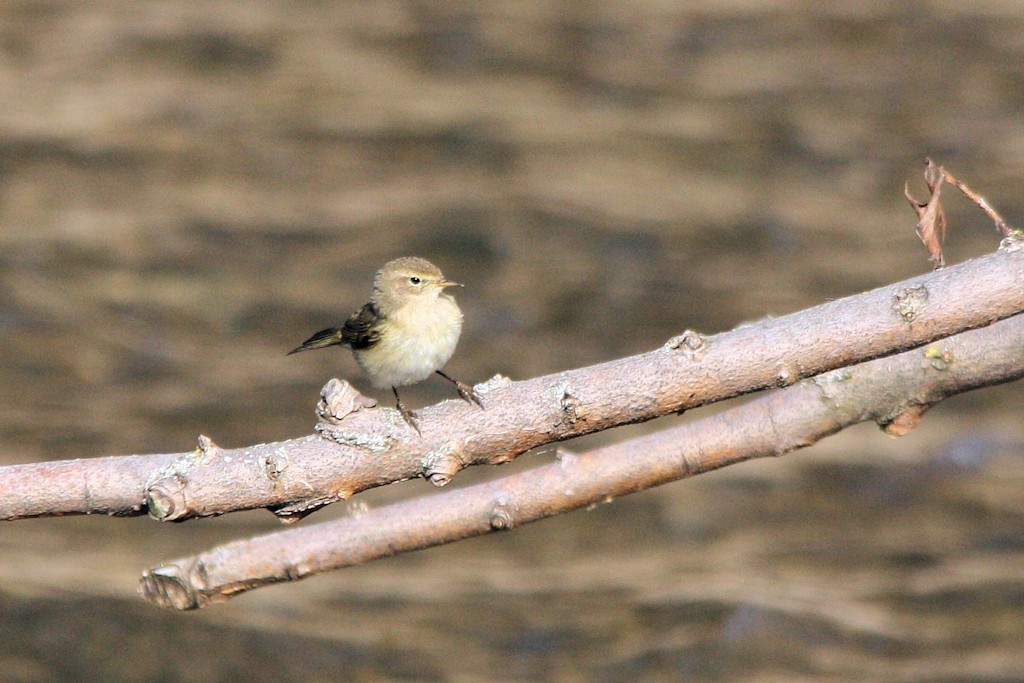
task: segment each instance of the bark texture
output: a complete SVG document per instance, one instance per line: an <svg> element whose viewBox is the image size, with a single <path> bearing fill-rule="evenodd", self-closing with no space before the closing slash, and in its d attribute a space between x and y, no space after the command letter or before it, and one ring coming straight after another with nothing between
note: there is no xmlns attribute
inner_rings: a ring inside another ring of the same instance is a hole
<svg viewBox="0 0 1024 683"><path fill-rule="evenodd" d="M367 410L357 394L334 382L325 387L317 433L297 439L236 449L221 449L208 437L200 437L197 449L189 454L108 458L0 467L0 519L101 512L113 515L149 514L159 520L176 521L265 506L287 522L368 488L420 476L443 486L464 466L503 463L535 447L626 424L644 421L770 387L781 387L834 369L899 352L1024 312L1024 251L1020 238L1010 237L994 254L779 318L769 318L709 338L688 330L652 352L520 382L498 377L475 388L487 409L452 400L420 411L421 437L392 409Z"/></svg>

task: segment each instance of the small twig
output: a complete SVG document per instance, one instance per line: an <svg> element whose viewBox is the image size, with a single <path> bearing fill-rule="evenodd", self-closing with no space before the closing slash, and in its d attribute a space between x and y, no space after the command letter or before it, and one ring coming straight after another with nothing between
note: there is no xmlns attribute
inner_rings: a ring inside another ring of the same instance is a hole
<svg viewBox="0 0 1024 683"><path fill-rule="evenodd" d="M944 167L940 165L939 170L942 175L980 208L993 222L1004 238L1010 236L1012 229L1004 220L988 203L984 198L973 191L965 184L952 174ZM932 164L932 160L928 158L925 163Z"/></svg>

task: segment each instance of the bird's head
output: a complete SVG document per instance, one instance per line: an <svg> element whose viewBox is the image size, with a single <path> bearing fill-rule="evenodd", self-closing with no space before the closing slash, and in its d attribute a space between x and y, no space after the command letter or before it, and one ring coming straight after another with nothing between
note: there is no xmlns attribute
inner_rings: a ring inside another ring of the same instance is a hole
<svg viewBox="0 0 1024 683"><path fill-rule="evenodd" d="M378 271L374 283L374 301L386 312L414 302L426 302L435 300L445 288L463 285L446 279L439 268L423 258L415 257L404 257L388 262Z"/></svg>

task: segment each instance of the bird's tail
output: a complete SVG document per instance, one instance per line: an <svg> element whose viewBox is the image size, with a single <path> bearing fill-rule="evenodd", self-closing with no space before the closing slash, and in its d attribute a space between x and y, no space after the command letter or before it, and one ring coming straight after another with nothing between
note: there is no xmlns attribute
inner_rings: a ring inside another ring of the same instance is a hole
<svg viewBox="0 0 1024 683"><path fill-rule="evenodd" d="M289 355L303 351L322 348L342 343L343 335L342 330L338 328L328 328L315 334L287 354Z"/></svg>

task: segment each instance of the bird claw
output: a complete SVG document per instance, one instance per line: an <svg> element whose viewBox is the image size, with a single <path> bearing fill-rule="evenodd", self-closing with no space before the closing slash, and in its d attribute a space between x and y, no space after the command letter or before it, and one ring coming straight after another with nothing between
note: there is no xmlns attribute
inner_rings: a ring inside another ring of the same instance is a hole
<svg viewBox="0 0 1024 683"><path fill-rule="evenodd" d="M468 403L474 403L482 409L485 409L479 396L472 387L461 382L456 381L455 384L457 391L461 398Z"/></svg>
<svg viewBox="0 0 1024 683"><path fill-rule="evenodd" d="M406 407L405 405L398 401L397 408L404 421L418 433L422 436L422 433L418 424L418 419L414 412Z"/></svg>
<svg viewBox="0 0 1024 683"><path fill-rule="evenodd" d="M469 403L474 403L484 410L483 403L472 387L453 378L440 370L435 370L437 374L450 382L456 387L457 391L462 399Z"/></svg>

